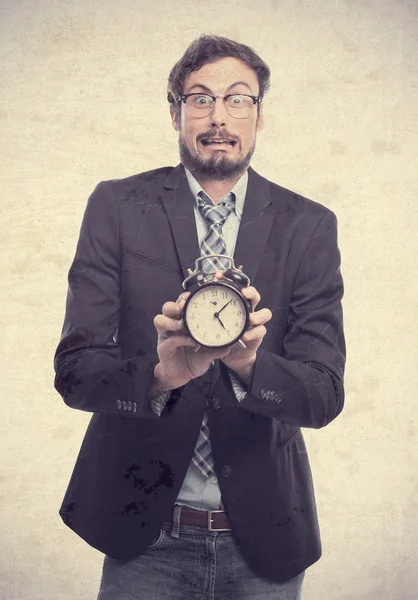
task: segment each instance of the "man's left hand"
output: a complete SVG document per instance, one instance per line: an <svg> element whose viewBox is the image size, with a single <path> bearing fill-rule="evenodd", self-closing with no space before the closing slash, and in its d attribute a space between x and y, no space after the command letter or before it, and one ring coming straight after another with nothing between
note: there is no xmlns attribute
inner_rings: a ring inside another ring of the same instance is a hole
<svg viewBox="0 0 418 600"><path fill-rule="evenodd" d="M245 298L250 301L253 311L249 315L250 326L241 339L245 344L245 348L238 342L231 346L228 355L221 359L223 363L237 375L245 384L249 384L252 378L257 350L267 332L265 325L272 317L272 313L267 307L255 312L255 309L261 299L259 292L252 286L245 286L241 291ZM215 275L218 280L224 278L220 272Z"/></svg>

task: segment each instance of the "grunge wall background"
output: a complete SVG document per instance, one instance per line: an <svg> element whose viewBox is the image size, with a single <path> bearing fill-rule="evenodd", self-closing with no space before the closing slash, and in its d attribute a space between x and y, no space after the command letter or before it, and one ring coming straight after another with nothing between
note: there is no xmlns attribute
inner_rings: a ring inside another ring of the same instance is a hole
<svg viewBox="0 0 418 600"><path fill-rule="evenodd" d="M194 37L203 32L224 35L253 46L272 68L272 88L265 100L265 130L259 134L253 166L263 175L332 209L337 214L345 284L344 311L348 354L345 410L335 422L321 431L304 430L314 477L323 542L323 559L308 570L304 586L305 600L414 600L418 586L417 293L418 3L414 0L188 0L183 2L130 0L0 0L1 128L1 302L0 529L0 597L4 600L68 600L96 598L103 557L62 525L58 512L90 415L67 408L53 388L53 355L60 335L64 314L67 279L87 198L99 181L178 163L177 136L171 126L165 94L167 73Z"/></svg>

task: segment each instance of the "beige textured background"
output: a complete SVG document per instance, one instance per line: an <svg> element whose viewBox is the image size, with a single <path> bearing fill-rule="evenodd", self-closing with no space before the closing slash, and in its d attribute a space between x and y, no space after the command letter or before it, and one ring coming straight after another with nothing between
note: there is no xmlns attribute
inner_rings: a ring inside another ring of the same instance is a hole
<svg viewBox="0 0 418 600"><path fill-rule="evenodd" d="M345 411L331 426L319 431L305 430L316 488L325 555L307 573L304 589L305 600L416 600L418 592L417 393L417 290L418 0L192 0L177 2L165 0L0 0L1 128L1 269L0 562L0 599L5 600L71 600L96 598L103 558L63 525L57 513L90 415L68 409L53 388L52 360L63 322L68 270L73 257L86 200L98 181L177 163L177 136L171 128L165 95L166 75L192 38L202 32L218 33L252 45L273 69L272 88L265 101L266 129L259 136L254 167L270 179L326 205L337 214L346 290L344 304L348 355Z"/></svg>

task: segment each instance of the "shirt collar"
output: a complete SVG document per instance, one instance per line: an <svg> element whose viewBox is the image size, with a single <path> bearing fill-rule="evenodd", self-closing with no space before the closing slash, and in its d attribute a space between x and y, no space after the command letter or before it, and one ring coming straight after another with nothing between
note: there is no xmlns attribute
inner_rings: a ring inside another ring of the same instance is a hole
<svg viewBox="0 0 418 600"><path fill-rule="evenodd" d="M243 210L244 204L247 188L248 182L248 170L246 170L229 193L233 193L235 196L235 213L240 220ZM200 191L204 191L201 186L189 170L185 168L186 175L190 189L195 199L197 207L197 196Z"/></svg>

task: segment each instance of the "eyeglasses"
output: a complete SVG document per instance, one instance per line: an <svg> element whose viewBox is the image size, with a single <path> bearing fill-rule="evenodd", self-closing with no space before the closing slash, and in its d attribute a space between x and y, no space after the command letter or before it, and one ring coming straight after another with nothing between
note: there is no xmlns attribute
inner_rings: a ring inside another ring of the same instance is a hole
<svg viewBox="0 0 418 600"><path fill-rule="evenodd" d="M201 118L208 116L214 109L216 100L219 98L223 99L227 111L232 117L239 118L247 118L251 115L254 105L260 102L259 97L245 94L231 94L224 96L213 96L208 94L196 93L181 95L178 100L184 102L187 113L192 117Z"/></svg>

